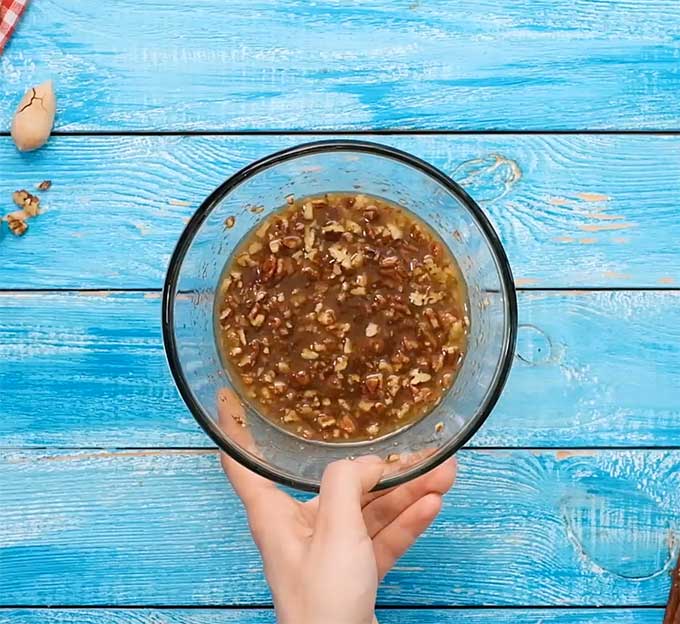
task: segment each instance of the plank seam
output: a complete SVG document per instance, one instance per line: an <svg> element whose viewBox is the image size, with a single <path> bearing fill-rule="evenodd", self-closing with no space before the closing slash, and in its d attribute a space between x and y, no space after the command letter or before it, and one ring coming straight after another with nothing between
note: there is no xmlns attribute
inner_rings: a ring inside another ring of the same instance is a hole
<svg viewBox="0 0 680 624"><path fill-rule="evenodd" d="M449 136L485 135L490 136L515 135L535 135L539 136L552 135L558 136L593 135L634 136L680 136L680 129L533 129L437 129L433 130L421 129L387 128L372 129L320 129L316 130L304 129L279 130L273 129L251 130L219 130L215 129L199 130L95 130L71 131L59 130L52 132L52 136L95 137L154 136L225 136L229 137L252 136L331 136L342 135L355 136L378 135ZM9 132L1 131L0 137L11 137Z"/></svg>
<svg viewBox="0 0 680 624"><path fill-rule="evenodd" d="M652 292L680 292L680 287L675 286L642 286L620 287L588 286L558 287L522 286L516 288L516 292L563 292L567 293L574 292ZM37 294L82 293L118 293L122 294L129 293L162 293L162 288L155 287L145 288L140 287L126 288L105 288L89 287L87 288L12 288L8 289L0 288L0 294L28 294L33 293Z"/></svg>
<svg viewBox="0 0 680 624"><path fill-rule="evenodd" d="M60 610L201 610L273 610L273 605L269 603L237 604L230 605L214 604L200 605L190 604L186 605L178 604L144 604L120 605L112 604L45 605L35 604L18 604L0 605L0 611L7 610L31 609ZM420 604L407 605L401 604L379 603L375 605L377 610L464 610L473 611L496 610L549 610L553 611L576 610L629 610L633 609L646 610L653 610L662 609L666 606L662 604L644 605L463 605L441 604L424 605Z"/></svg>
<svg viewBox="0 0 680 624"><path fill-rule="evenodd" d="M467 445L461 448L459 452L472 451L491 451L495 452L518 451L545 452L545 453L567 451L606 451L620 452L629 451L680 451L680 445L662 445L616 446L612 445L592 446L525 446ZM189 452L219 452L218 446L48 446L40 445L38 446L0 446L0 452L9 451L39 451L43 452L60 451L76 451L124 452L128 451Z"/></svg>

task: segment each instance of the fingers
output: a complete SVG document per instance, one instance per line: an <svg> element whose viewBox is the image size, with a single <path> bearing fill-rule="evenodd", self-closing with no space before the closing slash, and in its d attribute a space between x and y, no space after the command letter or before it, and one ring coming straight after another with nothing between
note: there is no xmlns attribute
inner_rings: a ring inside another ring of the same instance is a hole
<svg viewBox="0 0 680 624"><path fill-rule="evenodd" d="M387 478L395 474L405 471L426 459L437 450L433 448L426 448L419 451L399 455L397 461L386 462L383 477ZM364 507L373 500L391 492L394 488L389 489L376 492L372 492L366 495L363 502Z"/></svg>
<svg viewBox="0 0 680 624"><path fill-rule="evenodd" d="M448 460L430 472L412 481L391 490L382 496L375 498L364 506L363 512L366 525L369 536L373 537L392 522L409 507L425 496L431 493L443 495L451 488L455 480L456 472L456 463L454 458Z"/></svg>
<svg viewBox="0 0 680 624"><path fill-rule="evenodd" d="M323 474L318 502L317 530L322 537L332 534L333 536L367 534L362 513L362 496L371 490L378 482L383 472L383 461L376 457L369 456L359 458L353 461L343 460L330 464Z"/></svg>
<svg viewBox="0 0 680 624"><path fill-rule="evenodd" d="M396 461L392 461L386 465L385 477L400 473L417 465L424 461L429 457L436 453L437 449L434 447L428 447L417 451L399 454Z"/></svg>
<svg viewBox="0 0 680 624"><path fill-rule="evenodd" d="M383 578L396 562L428 527L436 517L441 509L442 499L441 494L431 493L419 499L405 510L391 523L376 535L373 540L373 545L378 568L379 578Z"/></svg>
<svg viewBox="0 0 680 624"><path fill-rule="evenodd" d="M248 510L263 497L278 491L273 483L249 470L224 453L220 453L220 458L223 468L236 492ZM254 443L247 427L243 426L245 419L245 411L237 395L232 391L225 388L220 391L217 398L219 423L227 436L248 452L254 452Z"/></svg>

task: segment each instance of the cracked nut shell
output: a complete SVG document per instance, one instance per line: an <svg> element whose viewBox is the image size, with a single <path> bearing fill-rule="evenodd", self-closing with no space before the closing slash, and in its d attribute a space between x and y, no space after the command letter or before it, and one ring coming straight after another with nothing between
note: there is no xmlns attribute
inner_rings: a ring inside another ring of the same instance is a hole
<svg viewBox="0 0 680 624"><path fill-rule="evenodd" d="M56 101L52 81L49 80L39 85L28 89L20 102L12 122L11 135L17 148L21 151L31 151L42 147L47 141L51 133L54 122L56 107Z"/></svg>

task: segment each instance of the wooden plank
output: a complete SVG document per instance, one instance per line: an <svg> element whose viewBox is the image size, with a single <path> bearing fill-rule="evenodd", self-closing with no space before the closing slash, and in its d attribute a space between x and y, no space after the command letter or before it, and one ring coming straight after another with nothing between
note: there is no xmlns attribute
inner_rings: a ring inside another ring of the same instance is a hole
<svg viewBox="0 0 680 624"><path fill-rule="evenodd" d="M549 287L631 287L680 286L680 222L677 218L677 199L680 194L680 136L484 136L394 136L366 137L409 151L429 161L458 179L482 204L500 232L520 286ZM0 195L10 210L10 193L22 187L30 188L45 178L54 180L53 188L42 197L49 211L31 222L28 234L19 240L6 233L0 244L0 287L7 288L160 288L169 257L184 224L205 196L226 178L251 161L279 149L316 138L312 136L172 137L55 137L43 151L21 156L7 138L0 138Z"/></svg>
<svg viewBox="0 0 680 624"><path fill-rule="evenodd" d="M440 518L386 578L380 589L379 602L390 605L585 606L662 606L668 595L669 573L678 550L675 535L680 519L680 451L519 452L465 451L459 454L460 468L457 484L445 500ZM0 515L1 605L224 605L267 604L270 599L257 553L250 540L242 507L227 485L214 451L139 450L115 452L5 451L0 459Z"/></svg>
<svg viewBox="0 0 680 624"><path fill-rule="evenodd" d="M45 445L68 446L106 446L205 445L209 443L179 398L167 369L160 333L160 302L158 293L109 295L105 293L59 294L37 294L1 295L0 336L0 414L0 446Z"/></svg>
<svg viewBox="0 0 680 624"><path fill-rule="evenodd" d="M172 0L144 3L124 0L113 21L106 4L93 0L62 0L33 6L1 59L3 79L0 89L0 126L5 127L24 88L48 77L56 77L59 107L58 128L65 130L191 130L428 128L451 129L677 128L680 105L677 100L680 8L675 0L580 2L565 0L497 4L491 1L463 0L453 8L446 0L346 3L329 0L317 3L234 0L227 6L219 0L206 0L183 6Z"/></svg>
<svg viewBox="0 0 680 624"><path fill-rule="evenodd" d="M211 445L177 396L166 367L160 336L160 302L158 293L4 293L0 297L0 395L0 446L135 447ZM677 445L680 435L680 408L676 399L680 378L680 300L677 292L531 292L521 294L518 355L504 395L488 422L472 440L473 445L560 447Z"/></svg>
<svg viewBox="0 0 680 624"><path fill-rule="evenodd" d="M380 609L377 614L381 624L599 624L658 624L663 616L662 609L618 609L491 609L475 610L453 609ZM0 624L131 624L129 622L175 624L274 624L275 618L273 611L262 609L192 609L154 610L146 609L53 609L20 609L0 610Z"/></svg>

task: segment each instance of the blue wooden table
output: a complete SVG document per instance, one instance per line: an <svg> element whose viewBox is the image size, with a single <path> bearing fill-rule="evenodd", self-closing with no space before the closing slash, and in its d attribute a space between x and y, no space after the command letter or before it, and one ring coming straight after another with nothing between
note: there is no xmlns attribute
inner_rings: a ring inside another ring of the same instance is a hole
<svg viewBox="0 0 680 624"><path fill-rule="evenodd" d="M275 150L317 137L357 135L397 146L430 161L458 179L485 207L505 243L520 290L520 326L517 358L504 397L485 426L459 455L460 476L436 523L384 581L379 594L379 619L386 624L539 623L660 624L680 540L680 3L676 0L296 0L118 0L34 0L0 62L0 127L5 129L25 88L54 77L58 101L56 132L46 148L29 155L17 154L6 131L0 137L0 198L7 213L13 191L51 178L54 187L43 196L47 210L21 239L0 233L0 622L255 624L273 621L271 602L240 506L220 471L215 450L178 398L165 365L159 329L160 286L174 241L207 192L245 164Z"/></svg>

